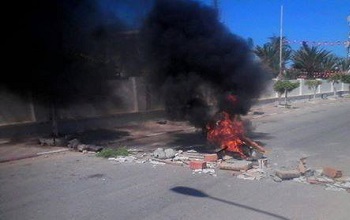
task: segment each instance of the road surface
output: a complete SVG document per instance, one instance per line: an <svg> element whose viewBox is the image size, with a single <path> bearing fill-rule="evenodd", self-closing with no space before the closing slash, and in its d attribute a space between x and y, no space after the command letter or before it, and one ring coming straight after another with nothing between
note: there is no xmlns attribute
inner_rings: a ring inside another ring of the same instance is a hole
<svg viewBox="0 0 350 220"><path fill-rule="evenodd" d="M80 220L111 219L129 220L144 219L183 219L187 220L202 219L330 219L338 220L350 219L350 194L346 192L327 191L321 186L304 184L291 181L276 182L268 178L257 181L242 180L232 176L230 172L219 170L216 177L206 174L194 174L188 168L176 166L129 163L115 163L92 155L73 152L55 154L0 164L0 218L5 220L14 219L76 219ZM308 156L307 165L315 167L329 165L343 169L344 175L350 175L350 161L350 100L300 109L286 110L284 114L279 114L256 118L252 120L255 129L252 135L254 140L261 141L269 150L268 158L271 166L289 166L298 161L299 157Z"/></svg>

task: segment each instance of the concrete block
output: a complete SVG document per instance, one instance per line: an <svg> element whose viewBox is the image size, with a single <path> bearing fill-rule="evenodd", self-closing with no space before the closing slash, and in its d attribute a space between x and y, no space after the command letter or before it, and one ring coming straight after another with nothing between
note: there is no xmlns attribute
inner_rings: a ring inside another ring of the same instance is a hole
<svg viewBox="0 0 350 220"><path fill-rule="evenodd" d="M276 172L276 176L283 180L286 180L300 177L301 174L300 173L298 170L277 170Z"/></svg>
<svg viewBox="0 0 350 220"><path fill-rule="evenodd" d="M243 170L245 171L252 168L252 162L246 161L239 161L232 163L224 162L220 163L219 168L224 170L228 170L239 171Z"/></svg>

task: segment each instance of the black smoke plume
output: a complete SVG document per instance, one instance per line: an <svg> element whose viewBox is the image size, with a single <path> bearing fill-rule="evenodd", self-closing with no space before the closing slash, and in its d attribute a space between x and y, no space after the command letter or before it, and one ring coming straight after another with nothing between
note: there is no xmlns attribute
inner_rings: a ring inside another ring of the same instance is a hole
<svg viewBox="0 0 350 220"><path fill-rule="evenodd" d="M240 37L230 32L218 19L217 11L212 8L191 0L158 0L149 14L143 27L142 33L146 43L146 54L149 59L150 82L156 85L163 94L167 112L172 119L187 119L196 126L203 127L216 111L226 111L232 114L246 114L264 89L266 83L270 78L269 74L264 72L254 57L246 41ZM238 101L235 105L227 98L232 94L237 97Z"/></svg>
<svg viewBox="0 0 350 220"><path fill-rule="evenodd" d="M119 0L37 0L33 1L14 2L6 5L6 10L11 12L5 22L4 32L8 39L8 51L5 52L7 69L0 83L0 90L5 89L20 96L26 97L30 92L38 103L46 104L54 102L56 106L66 106L72 103L102 101L103 97L108 97L110 91L107 82L120 72L120 60L125 60L122 53L129 50L123 42L124 37L123 33L137 27L136 16L141 5L133 7L131 1ZM118 11L123 5L123 9Z"/></svg>

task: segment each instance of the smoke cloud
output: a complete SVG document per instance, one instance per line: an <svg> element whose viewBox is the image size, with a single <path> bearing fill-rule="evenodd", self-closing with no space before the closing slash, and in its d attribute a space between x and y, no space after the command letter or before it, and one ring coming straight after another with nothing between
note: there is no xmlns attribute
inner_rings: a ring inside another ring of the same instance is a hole
<svg viewBox="0 0 350 220"><path fill-rule="evenodd" d="M5 53L7 59L5 63L9 66L6 75L0 82L0 90L5 89L20 96L26 97L30 93L41 103L45 104L54 102L58 106L64 106L79 102L95 102L109 96L110 92L107 81L114 77L122 71L120 63L127 63L124 54L129 51L130 45L122 42L125 37L121 33L137 28L141 23L141 11L150 7L147 0L132 1L141 4L132 5L131 1L112 0L38 0L10 4L6 5L6 10L11 11L11 15L6 22L5 28L10 46Z"/></svg>
<svg viewBox="0 0 350 220"><path fill-rule="evenodd" d="M149 81L158 87L163 95L167 111L170 117L174 119L187 119L196 126L203 127L216 111L226 111L232 114L246 114L254 102L259 97L270 77L268 73L264 71L255 59L246 41L240 37L230 32L218 19L217 11L212 8L191 0L157 0L147 18L142 29L142 35L146 43L146 56L149 62L150 75ZM236 105L226 98L231 94L235 95L237 99Z"/></svg>

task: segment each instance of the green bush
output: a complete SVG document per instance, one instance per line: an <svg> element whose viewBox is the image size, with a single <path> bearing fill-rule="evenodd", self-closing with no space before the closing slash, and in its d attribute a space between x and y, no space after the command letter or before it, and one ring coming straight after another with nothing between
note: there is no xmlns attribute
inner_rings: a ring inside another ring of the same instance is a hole
<svg viewBox="0 0 350 220"><path fill-rule="evenodd" d="M313 95L314 93L313 97L315 100L316 96L316 93L318 88L322 83L322 81L318 80L306 80L305 82L305 86L306 84L310 90L313 90Z"/></svg>
<svg viewBox="0 0 350 220"><path fill-rule="evenodd" d="M97 156L107 158L121 156L128 156L129 154L128 150L124 147L120 147L122 148L106 148L101 151L97 153Z"/></svg>
<svg viewBox="0 0 350 220"><path fill-rule="evenodd" d="M341 79L342 82L345 83L350 84L350 75L343 75Z"/></svg>
<svg viewBox="0 0 350 220"><path fill-rule="evenodd" d="M279 93L279 104L281 104L280 96L284 93L285 95L285 106L287 106L288 98L287 100L288 93L295 89L299 87L300 83L298 82L293 82L286 80L278 80L274 85L274 90Z"/></svg>
<svg viewBox="0 0 350 220"><path fill-rule="evenodd" d="M274 90L279 93L282 94L286 92L290 92L295 89L299 87L300 83L298 82L291 82L287 80L281 80L277 81L274 85Z"/></svg>
<svg viewBox="0 0 350 220"><path fill-rule="evenodd" d="M318 80L306 80L305 83L306 87L307 85L309 89L313 89L318 88L318 86L322 84L322 81Z"/></svg>

